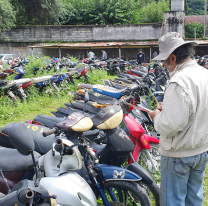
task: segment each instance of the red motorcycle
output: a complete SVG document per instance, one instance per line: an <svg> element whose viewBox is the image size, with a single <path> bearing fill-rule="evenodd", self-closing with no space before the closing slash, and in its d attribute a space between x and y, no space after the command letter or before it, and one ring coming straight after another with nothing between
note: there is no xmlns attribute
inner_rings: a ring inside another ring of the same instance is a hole
<svg viewBox="0 0 208 206"><path fill-rule="evenodd" d="M136 161L134 162L142 161L142 162L147 170L151 173L155 173L159 170L160 160L160 154L158 153L159 141L158 139L149 135L145 134L145 131L143 127L132 117L128 114L125 114L123 118L124 121L126 125L126 128L124 125L124 131L128 134L132 141L135 145L132 154L133 160L130 156L128 162L130 165L133 161L132 160Z"/></svg>

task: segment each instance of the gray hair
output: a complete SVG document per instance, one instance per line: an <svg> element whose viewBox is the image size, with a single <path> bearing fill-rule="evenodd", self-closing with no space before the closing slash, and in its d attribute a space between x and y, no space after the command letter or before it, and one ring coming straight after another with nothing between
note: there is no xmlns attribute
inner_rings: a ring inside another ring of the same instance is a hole
<svg viewBox="0 0 208 206"><path fill-rule="evenodd" d="M192 44L188 43L189 44L185 44L179 47L171 53L174 54L176 57L176 63L178 64L182 62L189 57L193 58L192 57L194 56L195 52L195 50Z"/></svg>

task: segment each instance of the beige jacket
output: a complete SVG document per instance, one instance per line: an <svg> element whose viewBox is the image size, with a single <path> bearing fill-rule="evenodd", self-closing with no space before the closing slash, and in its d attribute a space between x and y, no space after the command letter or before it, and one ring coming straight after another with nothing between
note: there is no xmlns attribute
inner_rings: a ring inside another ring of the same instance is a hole
<svg viewBox="0 0 208 206"><path fill-rule="evenodd" d="M187 157L197 155L202 153L208 150L208 70L198 65L195 60L191 60L177 66L174 71L165 92L162 112L156 115L154 121L154 125L157 132L161 134L160 141L160 146L159 151L162 155L172 157Z"/></svg>

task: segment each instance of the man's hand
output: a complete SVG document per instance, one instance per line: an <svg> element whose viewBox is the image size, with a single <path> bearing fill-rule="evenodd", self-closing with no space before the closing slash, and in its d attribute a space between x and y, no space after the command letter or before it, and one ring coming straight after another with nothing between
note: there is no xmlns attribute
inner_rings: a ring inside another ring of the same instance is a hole
<svg viewBox="0 0 208 206"><path fill-rule="evenodd" d="M156 115L161 112L160 110L156 109L156 110L148 113L152 121L153 121Z"/></svg>
<svg viewBox="0 0 208 206"><path fill-rule="evenodd" d="M162 111L163 103L161 102L159 102L157 106L157 110Z"/></svg>

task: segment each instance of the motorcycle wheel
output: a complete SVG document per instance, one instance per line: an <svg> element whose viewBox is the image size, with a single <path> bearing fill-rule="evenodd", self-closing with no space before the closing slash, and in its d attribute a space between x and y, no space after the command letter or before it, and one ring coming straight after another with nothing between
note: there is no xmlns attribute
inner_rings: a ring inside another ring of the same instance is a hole
<svg viewBox="0 0 208 206"><path fill-rule="evenodd" d="M146 194L146 190L138 184L134 182L122 181L115 181L117 180L113 181L105 182L104 185L105 190L104 191L110 204L114 205L116 203L113 203L112 197L109 192L110 190L113 191L114 194L120 204L119 205L119 206L122 204L128 206L136 205L139 206L147 206L151 205L151 203L147 193Z"/></svg>
<svg viewBox="0 0 208 206"><path fill-rule="evenodd" d="M153 167L151 162L146 152L146 150L143 150L139 152L137 162L147 170L150 172L154 179L156 183L160 182L160 159L161 157L158 151L159 147L159 144L150 143L151 150L149 150L149 152L154 162L156 167L156 172L155 169Z"/></svg>
<svg viewBox="0 0 208 206"><path fill-rule="evenodd" d="M155 183L157 182L154 182L150 184L145 183L141 182L139 182L139 185L146 190L147 193L150 199L152 206L160 206L159 195L159 188L157 184Z"/></svg>

